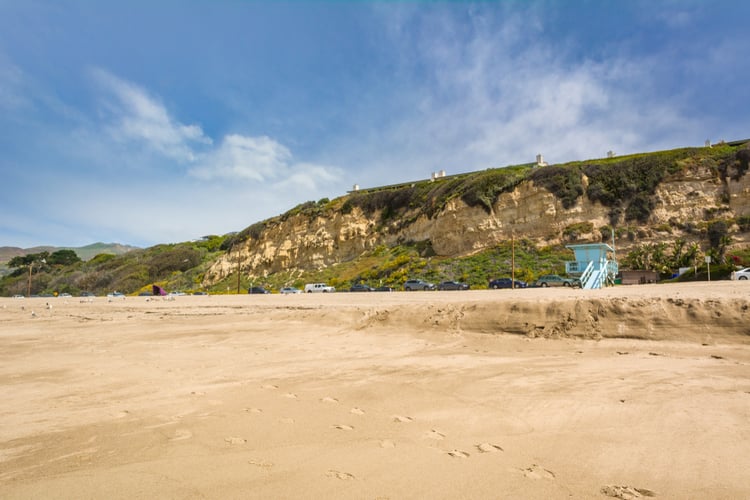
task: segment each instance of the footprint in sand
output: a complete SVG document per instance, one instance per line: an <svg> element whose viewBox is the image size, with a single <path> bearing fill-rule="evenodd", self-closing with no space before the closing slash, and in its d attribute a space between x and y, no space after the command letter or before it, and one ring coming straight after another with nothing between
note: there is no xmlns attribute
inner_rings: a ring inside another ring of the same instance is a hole
<svg viewBox="0 0 750 500"><path fill-rule="evenodd" d="M555 474L553 472L546 469L536 464L532 464L531 466L525 469L520 469L524 476L531 479L546 479L550 480L555 478Z"/></svg>
<svg viewBox="0 0 750 500"><path fill-rule="evenodd" d="M601 488L600 492L607 496L623 500L628 500L646 497L654 497L656 496L654 492L650 490L641 488L637 488L629 486L613 485L608 485Z"/></svg>
<svg viewBox="0 0 750 500"><path fill-rule="evenodd" d="M320 401L326 403L338 403L339 401L338 399L331 397L325 397L320 400Z"/></svg>
<svg viewBox="0 0 750 500"><path fill-rule="evenodd" d="M341 480L352 480L356 477L352 474L347 472L343 472L335 470L328 470L326 474L328 477L332 477Z"/></svg>
<svg viewBox="0 0 750 500"><path fill-rule="evenodd" d="M258 414L263 413L263 410L259 408L245 408L244 411L250 413Z"/></svg>
<svg viewBox="0 0 750 500"><path fill-rule="evenodd" d="M468 453L458 450L452 450L445 453L454 458L468 458L470 455Z"/></svg>
<svg viewBox="0 0 750 500"><path fill-rule="evenodd" d="M401 423L405 423L412 422L413 418L406 416L395 415L394 417L393 415L393 421L396 422Z"/></svg>
<svg viewBox="0 0 750 500"><path fill-rule="evenodd" d="M381 440L380 443L380 447L383 448L395 448L396 446L395 442L391 440L386 440Z"/></svg>
<svg viewBox="0 0 750 500"><path fill-rule="evenodd" d="M483 443L475 445L478 450L482 453L490 453L500 451L504 451L503 448L497 445L489 443Z"/></svg>
<svg viewBox="0 0 750 500"><path fill-rule="evenodd" d="M174 441L178 441L192 438L193 436L192 432L186 429L176 429L175 431L175 435L169 440Z"/></svg>
<svg viewBox="0 0 750 500"><path fill-rule="evenodd" d="M268 462L260 460L250 460L249 459L248 464L261 468L270 468L274 466L273 462Z"/></svg>
<svg viewBox="0 0 750 500"><path fill-rule="evenodd" d="M235 445L244 444L248 441L246 439L239 437L228 437L223 440L231 445Z"/></svg>
<svg viewBox="0 0 750 500"><path fill-rule="evenodd" d="M278 389L278 386L273 384L266 384L261 387L264 389Z"/></svg>
<svg viewBox="0 0 750 500"><path fill-rule="evenodd" d="M358 415L364 415L365 413L365 411L357 407L355 407L350 410L350 413Z"/></svg>
<svg viewBox="0 0 750 500"><path fill-rule="evenodd" d="M354 427L349 425L343 424L336 424L331 427L336 429L350 431L354 429Z"/></svg>
<svg viewBox="0 0 750 500"><path fill-rule="evenodd" d="M442 440L446 437L445 436L444 434L438 431L433 429L426 433L425 432L424 439Z"/></svg>
<svg viewBox="0 0 750 500"><path fill-rule="evenodd" d="M292 393L288 393L283 396L290 399L298 399L298 396L296 394Z"/></svg>
<svg viewBox="0 0 750 500"><path fill-rule="evenodd" d="M278 421L284 424L294 424L295 422L296 421L292 418L282 418Z"/></svg>

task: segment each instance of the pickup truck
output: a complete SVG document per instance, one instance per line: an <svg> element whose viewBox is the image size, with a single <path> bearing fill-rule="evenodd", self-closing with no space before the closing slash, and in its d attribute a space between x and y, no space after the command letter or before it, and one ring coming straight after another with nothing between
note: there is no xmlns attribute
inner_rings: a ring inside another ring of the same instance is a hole
<svg viewBox="0 0 750 500"><path fill-rule="evenodd" d="M324 283L311 283L305 285L304 290L305 293L309 293L318 292L322 293L335 292L335 287L328 285Z"/></svg>

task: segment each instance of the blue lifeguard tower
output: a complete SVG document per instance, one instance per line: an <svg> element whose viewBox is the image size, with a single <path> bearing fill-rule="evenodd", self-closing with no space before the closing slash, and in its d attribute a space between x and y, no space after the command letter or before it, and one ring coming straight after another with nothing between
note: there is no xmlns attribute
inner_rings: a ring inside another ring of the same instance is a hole
<svg viewBox="0 0 750 500"><path fill-rule="evenodd" d="M566 262L566 271L569 275L579 277L583 289L598 289L606 286L610 286L614 285L616 276L618 272L618 265L615 259L615 251L613 247L607 244L601 243L590 243L588 244L580 244L566 245L566 248L573 249L575 256L575 261Z"/></svg>

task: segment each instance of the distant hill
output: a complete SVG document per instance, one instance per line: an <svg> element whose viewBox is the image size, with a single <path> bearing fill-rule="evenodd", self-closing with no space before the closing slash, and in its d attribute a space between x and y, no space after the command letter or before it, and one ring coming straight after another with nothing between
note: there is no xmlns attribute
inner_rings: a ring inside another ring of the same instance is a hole
<svg viewBox="0 0 750 500"><path fill-rule="evenodd" d="M87 261L99 254L107 254L120 255L139 248L133 246L116 243L106 243L99 242L81 247L68 247L40 246L28 248L12 247L0 247L0 271L5 268L8 261L14 257L46 251L50 253L64 249L74 250L82 260Z"/></svg>
<svg viewBox="0 0 750 500"><path fill-rule="evenodd" d="M99 254L109 254L120 255L140 248L138 247L116 243L103 243L100 242L81 247L72 248L82 260L87 261Z"/></svg>

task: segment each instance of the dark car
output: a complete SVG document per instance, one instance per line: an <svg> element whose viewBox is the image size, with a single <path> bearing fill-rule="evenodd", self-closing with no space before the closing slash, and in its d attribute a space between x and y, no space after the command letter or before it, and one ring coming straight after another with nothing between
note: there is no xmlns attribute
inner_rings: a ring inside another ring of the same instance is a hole
<svg viewBox="0 0 750 500"><path fill-rule="evenodd" d="M439 283L437 287L438 290L467 290L471 287L468 284L460 282L452 281L444 281Z"/></svg>
<svg viewBox="0 0 750 500"><path fill-rule="evenodd" d="M433 290L436 288L434 284L429 282L424 281L419 279L409 279L404 284L404 291L427 290Z"/></svg>
<svg viewBox="0 0 750 500"><path fill-rule="evenodd" d="M374 289L374 291L379 292L391 292L396 291L396 289L392 287L386 286L379 286Z"/></svg>
<svg viewBox="0 0 750 500"><path fill-rule="evenodd" d="M248 289L248 294L269 294L270 292L264 288L262 287L257 286L253 286Z"/></svg>
<svg viewBox="0 0 750 500"><path fill-rule="evenodd" d="M373 291L373 288L365 284L360 283L354 285L350 287L350 292L369 292Z"/></svg>
<svg viewBox="0 0 750 500"><path fill-rule="evenodd" d="M513 280L510 278L499 278L493 280L489 282L488 288L492 289L513 288L527 288L527 283L523 281L519 280Z"/></svg>
<svg viewBox="0 0 750 500"><path fill-rule="evenodd" d="M540 287L551 287L558 286L573 287L581 287L581 283L579 279L575 278L565 278L558 275L543 275L535 281L535 286Z"/></svg>

